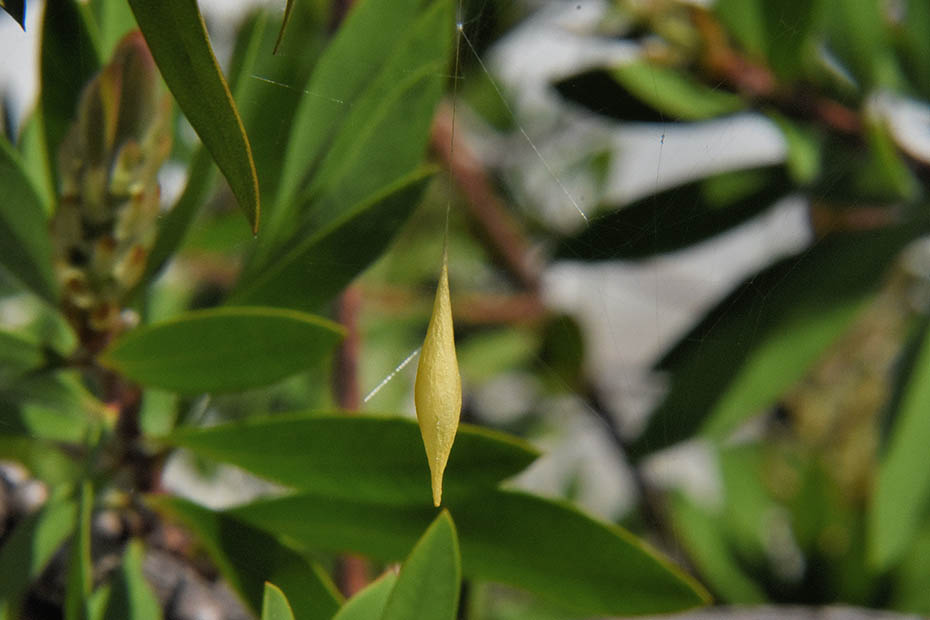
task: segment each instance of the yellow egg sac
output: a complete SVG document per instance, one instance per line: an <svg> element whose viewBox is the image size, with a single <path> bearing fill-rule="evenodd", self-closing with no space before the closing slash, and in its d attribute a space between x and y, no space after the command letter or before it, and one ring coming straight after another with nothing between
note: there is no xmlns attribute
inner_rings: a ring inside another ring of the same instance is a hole
<svg viewBox="0 0 930 620"><path fill-rule="evenodd" d="M443 473L447 463L458 426L462 402L462 390L455 349L448 278L447 257L444 250L441 271L431 317L420 356L415 385L415 404L417 416L429 464L434 505L439 506L441 501Z"/></svg>

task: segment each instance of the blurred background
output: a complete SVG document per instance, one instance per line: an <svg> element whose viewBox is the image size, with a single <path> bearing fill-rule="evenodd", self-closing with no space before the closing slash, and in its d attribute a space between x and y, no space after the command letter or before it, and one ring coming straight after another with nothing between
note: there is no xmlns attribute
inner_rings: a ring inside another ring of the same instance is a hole
<svg viewBox="0 0 930 620"><path fill-rule="evenodd" d="M930 174L930 8L921 0L865 0L854 2L615 0L465 0L460 17L459 62L433 127L433 156L444 169L390 250L352 286L347 300L358 321L360 408L413 413L414 360L428 317L441 249L445 204L452 202L448 256L467 421L516 432L542 448L543 458L511 484L577 503L646 537L695 573L723 604L841 604L930 615L930 354L926 340L930 266L928 185ZM180 257L163 273L149 316L168 316L190 305L206 306L228 287L249 244L229 193L221 190L200 216ZM13 135L35 101L39 17L44 3L29 2L25 33L11 19L0 20L0 76L5 130ZM328 25L312 22L328 0L304 0L296 24L311 24L307 34L292 26L281 49L286 69L270 62L252 74L243 109L274 97L328 96L302 90L310 51L318 50ZM300 376L272 389L196 402L202 419L231 419L262 406L272 411L335 406L328 372ZM165 485L211 506L230 506L270 490L241 472L180 456L166 467ZM243 29L263 10L278 24L284 1L200 1L221 65L229 62ZM180 121L173 159L161 172L163 203L170 206L185 184L186 163L197 137ZM549 618L545 609L518 592L487 587L487 618ZM31 317L23 298L0 299L0 324L14 328ZM258 150L274 150L276 139L267 122L247 129Z"/></svg>

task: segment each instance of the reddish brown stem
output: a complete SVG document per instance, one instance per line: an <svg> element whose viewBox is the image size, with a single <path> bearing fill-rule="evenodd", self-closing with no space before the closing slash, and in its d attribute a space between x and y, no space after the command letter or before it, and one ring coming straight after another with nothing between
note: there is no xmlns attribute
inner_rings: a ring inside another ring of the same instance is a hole
<svg viewBox="0 0 930 620"><path fill-rule="evenodd" d="M432 149L449 171L465 199L465 206L470 217L478 229L479 237L500 265L524 288L535 292L539 285L539 268L532 260L529 245L515 219L509 214L504 203L498 196L480 161L462 138L462 131L458 132L454 145L452 145L453 117L451 104L444 103L440 107L434 120L431 139Z"/></svg>
<svg viewBox="0 0 930 620"><path fill-rule="evenodd" d="M343 292L337 303L337 319L346 329L346 335L337 353L334 380L334 389L337 401L341 408L350 412L356 411L362 406L358 378L358 372L361 344L358 321L362 298L360 289L356 286L351 286ZM340 587L345 596L350 597L369 583L369 563L365 558L347 553L341 558L339 576Z"/></svg>

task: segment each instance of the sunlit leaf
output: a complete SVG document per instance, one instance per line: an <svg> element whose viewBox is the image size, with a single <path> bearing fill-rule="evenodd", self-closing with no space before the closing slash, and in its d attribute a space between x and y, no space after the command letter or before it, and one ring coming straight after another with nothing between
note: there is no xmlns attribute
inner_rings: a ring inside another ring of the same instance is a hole
<svg viewBox="0 0 930 620"><path fill-rule="evenodd" d="M420 538L404 563L382 613L381 620L454 620L457 616L461 577L461 558L454 524L447 510L443 511Z"/></svg>
<svg viewBox="0 0 930 620"><path fill-rule="evenodd" d="M294 311L271 308L221 308L189 312L168 321L138 328L127 333L113 343L102 355L101 360L130 378L143 384L186 393L235 391L266 385L310 367L330 352L342 335L341 328L328 320Z"/></svg>
<svg viewBox="0 0 930 620"><path fill-rule="evenodd" d="M294 620L295 616L286 597L280 588L271 583L265 582L262 606L261 620Z"/></svg>
<svg viewBox="0 0 930 620"><path fill-rule="evenodd" d="M927 447L930 443L930 418L927 414L927 404L930 400L930 330L925 330L921 348L904 390L885 453L878 471L876 489L870 506L868 539L870 560L877 569L888 569L905 554L922 525L926 523L928 501L930 497L930 469L927 465Z"/></svg>
<svg viewBox="0 0 930 620"><path fill-rule="evenodd" d="M345 603L332 620L369 620L373 618L379 618L397 579L397 575L392 572L387 572L364 588Z"/></svg>
<svg viewBox="0 0 930 620"><path fill-rule="evenodd" d="M641 61L635 61L615 67L611 73L618 82L642 101L662 112L676 119L689 120L698 120L711 118L736 112L744 107L744 103L740 97L734 94L716 90L704 85L681 71Z"/></svg>
<svg viewBox="0 0 930 620"><path fill-rule="evenodd" d="M594 520L569 506L513 491L487 490L445 502L457 526L465 577L497 581L525 589L570 612L592 616L676 612L705 603L708 597L702 588L626 531ZM428 503L404 506L332 499L315 495L301 495L255 503L232 510L230 514L310 549L360 552L384 561L396 561L404 557L437 513Z"/></svg>
<svg viewBox="0 0 930 620"><path fill-rule="evenodd" d="M712 414L722 417L711 426L718 437L755 412L779 390L788 388L817 358L816 344L825 346L838 336L854 317L855 309L873 292L893 260L907 242L925 230L921 223L886 230L842 235L822 240L798 256L787 258L753 276L724 299L662 360L661 367L673 372L671 390L630 450L635 458L693 436ZM777 372L764 381L764 393L753 393L766 371ZM791 346L803 330L813 341ZM715 413L723 405L730 413ZM727 392L729 403L721 401Z"/></svg>
<svg viewBox="0 0 930 620"><path fill-rule="evenodd" d="M260 476L307 491L348 500L429 504L429 472L416 422L405 418L311 414L296 416L278 416L198 429L180 429L164 440L189 449L201 456L237 465ZM526 468L538 456L532 447L515 438L474 427L464 426L460 430L447 470L446 497L457 497L494 485Z"/></svg>
<svg viewBox="0 0 930 620"><path fill-rule="evenodd" d="M179 105L222 171L255 233L258 229L260 214L260 199L258 181L250 145L228 86L214 57L203 20L196 3L191 0L170 0L154 3L143 0L129 0L138 24L144 35L164 79Z"/></svg>

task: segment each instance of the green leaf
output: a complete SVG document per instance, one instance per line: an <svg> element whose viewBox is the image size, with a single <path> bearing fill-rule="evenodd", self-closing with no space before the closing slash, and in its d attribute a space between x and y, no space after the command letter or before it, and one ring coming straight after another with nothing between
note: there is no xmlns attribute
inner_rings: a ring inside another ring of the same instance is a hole
<svg viewBox="0 0 930 620"><path fill-rule="evenodd" d="M612 68L611 74L622 86L640 100L665 114L680 120L701 120L731 114L744 108L745 104L739 96L713 89L697 81L685 73L672 68L659 66L648 62L635 61Z"/></svg>
<svg viewBox="0 0 930 620"><path fill-rule="evenodd" d="M180 498L167 496L151 496L146 499L150 505L172 517L180 520L191 529L230 584L243 598L253 611L259 612L263 606L264 584L269 581L278 585L286 595L296 617L302 620L329 620L344 601L324 571L301 555L280 544L274 537L227 514L212 511Z"/></svg>
<svg viewBox="0 0 930 620"><path fill-rule="evenodd" d="M397 575L392 572L386 572L359 592L346 602L332 620L369 620L380 617L397 580Z"/></svg>
<svg viewBox="0 0 930 620"><path fill-rule="evenodd" d="M36 369L45 362L45 356L39 344L16 333L0 330L0 389L6 388L19 379L27 372Z"/></svg>
<svg viewBox="0 0 930 620"><path fill-rule="evenodd" d="M816 134L807 128L800 125L776 112L771 111L767 114L778 126L785 138L788 151L786 165L792 181L799 185L808 185L820 176L822 164L821 159L821 142Z"/></svg>
<svg viewBox="0 0 930 620"><path fill-rule="evenodd" d="M718 0L714 5L714 11L728 31L739 43L746 50L759 59L765 59L769 45L764 13L766 0Z"/></svg>
<svg viewBox="0 0 930 620"><path fill-rule="evenodd" d="M926 522L928 502L930 502L930 469L927 462L927 447L930 443L930 417L927 413L927 404L930 400L930 330L926 330L913 370L904 390L885 453L878 471L876 487L869 510L868 531L869 558L874 567L881 570L889 568L906 553L920 529Z"/></svg>
<svg viewBox="0 0 930 620"><path fill-rule="evenodd" d="M104 407L82 384L80 373L76 371L61 371L53 373L35 372L23 377L13 385L0 390L0 431L7 434L18 434L31 438L40 438L52 441L75 443L81 442L86 435L89 424L103 415Z"/></svg>
<svg viewBox="0 0 930 620"><path fill-rule="evenodd" d="M416 544L401 569L395 585L380 616L381 620L454 620L457 616L461 577L461 558L454 524L448 512L444 510L433 522Z"/></svg>
<svg viewBox="0 0 930 620"><path fill-rule="evenodd" d="M38 578L55 553L73 532L77 513L75 502L64 491L54 494L40 510L21 521L12 532L6 535L3 544L0 548L0 574L4 575L0 582L0 617L4 616L17 618L21 598L32 581Z"/></svg>
<svg viewBox="0 0 930 620"><path fill-rule="evenodd" d="M351 208L338 219L300 240L269 265L246 276L229 298L228 303L242 305L257 303L301 309L316 309L332 298L357 275L381 254L415 207L434 169L426 168L418 170Z"/></svg>
<svg viewBox="0 0 930 620"><path fill-rule="evenodd" d="M137 26L131 9L125 1L114 2L107 0L92 0L90 3L91 9L96 19L96 23L99 27L100 50L102 58L110 58L117 44L125 35Z"/></svg>
<svg viewBox="0 0 930 620"><path fill-rule="evenodd" d="M309 367L329 353L342 335L342 328L328 320L294 311L271 308L222 308L189 312L169 321L141 327L127 333L112 344L100 357L102 362L142 384L185 393L237 391L269 384Z"/></svg>
<svg viewBox="0 0 930 620"><path fill-rule="evenodd" d="M279 196L265 232L272 242L278 241L280 236L290 234L289 227L294 221L295 200L308 179L309 172L317 167L333 137L339 133L346 119L364 91L377 79L387 58L386 50L393 50L405 35L424 4L424 0L366 0L355 4L333 41L326 49L306 87L309 96L304 96L291 125L291 136L283 166Z"/></svg>
<svg viewBox="0 0 930 620"><path fill-rule="evenodd" d="M926 99L930 96L930 38L924 35L930 30L930 5L922 0L905 0L903 11L903 17L895 34L898 38L899 54L903 68L907 73L914 88Z"/></svg>
<svg viewBox="0 0 930 620"><path fill-rule="evenodd" d="M261 620L294 620L295 616L286 597L280 588L268 582L265 583L262 607Z"/></svg>
<svg viewBox="0 0 930 620"><path fill-rule="evenodd" d="M801 317L787 316L778 331L762 341L748 356L714 406L702 428L702 433L716 440L722 440L748 417L773 404L780 395L802 378L824 352L848 327L861 308L861 304L854 302L825 308L820 312L806 312Z"/></svg>
<svg viewBox="0 0 930 620"><path fill-rule="evenodd" d="M48 234L45 209L18 155L4 138L0 138L0 265L25 286L55 306L57 297L57 288L52 266L52 257Z"/></svg>
<svg viewBox="0 0 930 620"><path fill-rule="evenodd" d="M703 589L632 535L618 527L598 522L566 505L516 491L487 490L446 502L457 526L465 577L497 581L528 590L574 613L594 616L676 612L708 602ZM382 561L396 561L404 556L436 514L425 502L411 507L331 499L314 495L300 495L255 503L232 510L228 513L310 549L362 552Z"/></svg>
<svg viewBox="0 0 930 620"><path fill-rule="evenodd" d="M879 0L859 0L854 2L830 3L829 19L825 21L827 28L827 44L830 49L855 77L862 92L866 93L876 88L886 88L895 90L900 87L900 70L897 66L887 27L884 3Z"/></svg>
<svg viewBox="0 0 930 620"><path fill-rule="evenodd" d="M90 480L84 480L80 485L79 507L76 528L70 547L67 581L65 597L64 612L65 620L85 620L88 616L88 610L86 605L91 593L93 582L93 567L91 559L91 522L94 497Z"/></svg>
<svg viewBox="0 0 930 620"><path fill-rule="evenodd" d="M674 525L674 530L688 554L689 558L713 590L723 596L727 602L737 602L741 604L763 603L767 600L764 592L746 575L737 559L732 555L718 515L709 514L682 494L676 493L671 498L669 505L671 521Z"/></svg>
<svg viewBox="0 0 930 620"><path fill-rule="evenodd" d="M120 570L113 581L103 615L104 620L160 620L162 616L161 606L145 577L143 571L143 563L145 551L143 542L137 539L132 541L127 545Z"/></svg>
<svg viewBox="0 0 930 620"><path fill-rule="evenodd" d="M729 230L770 206L794 188L784 165L726 172L651 195L592 220L589 226L574 237L562 240L556 251L556 257L571 260L637 259L677 250L692 245Z"/></svg>
<svg viewBox="0 0 930 620"><path fill-rule="evenodd" d="M429 469L422 451L422 441L416 421L408 418L307 414L295 416L281 416L197 429L182 429L167 438L167 442L190 449L200 456L234 464L263 477L321 495L351 500L431 505ZM464 425L459 430L446 472L446 498L461 496L480 488L494 485L526 468L537 456L535 450L521 441L498 433Z"/></svg>
<svg viewBox="0 0 930 620"><path fill-rule="evenodd" d="M762 387L765 371L776 373L768 377L765 399L776 392L775 386L786 387L816 360L815 344L828 343L842 332L854 315L855 309L875 289L894 258L909 241L922 233L925 224L915 223L888 230L849 234L824 239L800 255L787 258L751 277L716 306L660 363L661 368L672 371L672 387L665 399L650 419L646 429L631 447L631 456L637 458L692 436L720 406L726 407L711 427L717 437L763 406L763 395L752 394L753 386ZM796 332L802 329L817 342L801 342ZM723 406L720 400L732 389Z"/></svg>
<svg viewBox="0 0 930 620"><path fill-rule="evenodd" d="M129 0L138 24L144 35L164 79L179 105L226 178L254 233L258 231L260 215L260 198L257 176L249 142L228 86L218 66L208 39L202 16L194 0L165 0L156 4L145 0Z"/></svg>
<svg viewBox="0 0 930 620"><path fill-rule="evenodd" d="M287 0L281 25L273 50L273 54L277 54L284 35L285 30L290 19L294 3L294 0Z"/></svg>
<svg viewBox="0 0 930 620"><path fill-rule="evenodd" d="M0 7L5 11L20 25L24 32L25 32L26 7L25 0L0 0Z"/></svg>
<svg viewBox="0 0 930 620"><path fill-rule="evenodd" d="M24 169L40 199L46 218L51 215L55 201L50 163L46 148L41 109L37 107L21 127L18 146Z"/></svg>
<svg viewBox="0 0 930 620"><path fill-rule="evenodd" d="M90 29L86 6L73 1L49 2L43 14L42 36L40 58L41 79L39 97L45 136L45 154L49 160L53 178L52 187L57 189L58 185L55 173L59 147L77 113L78 103L85 86L100 69L101 59L98 46Z"/></svg>

